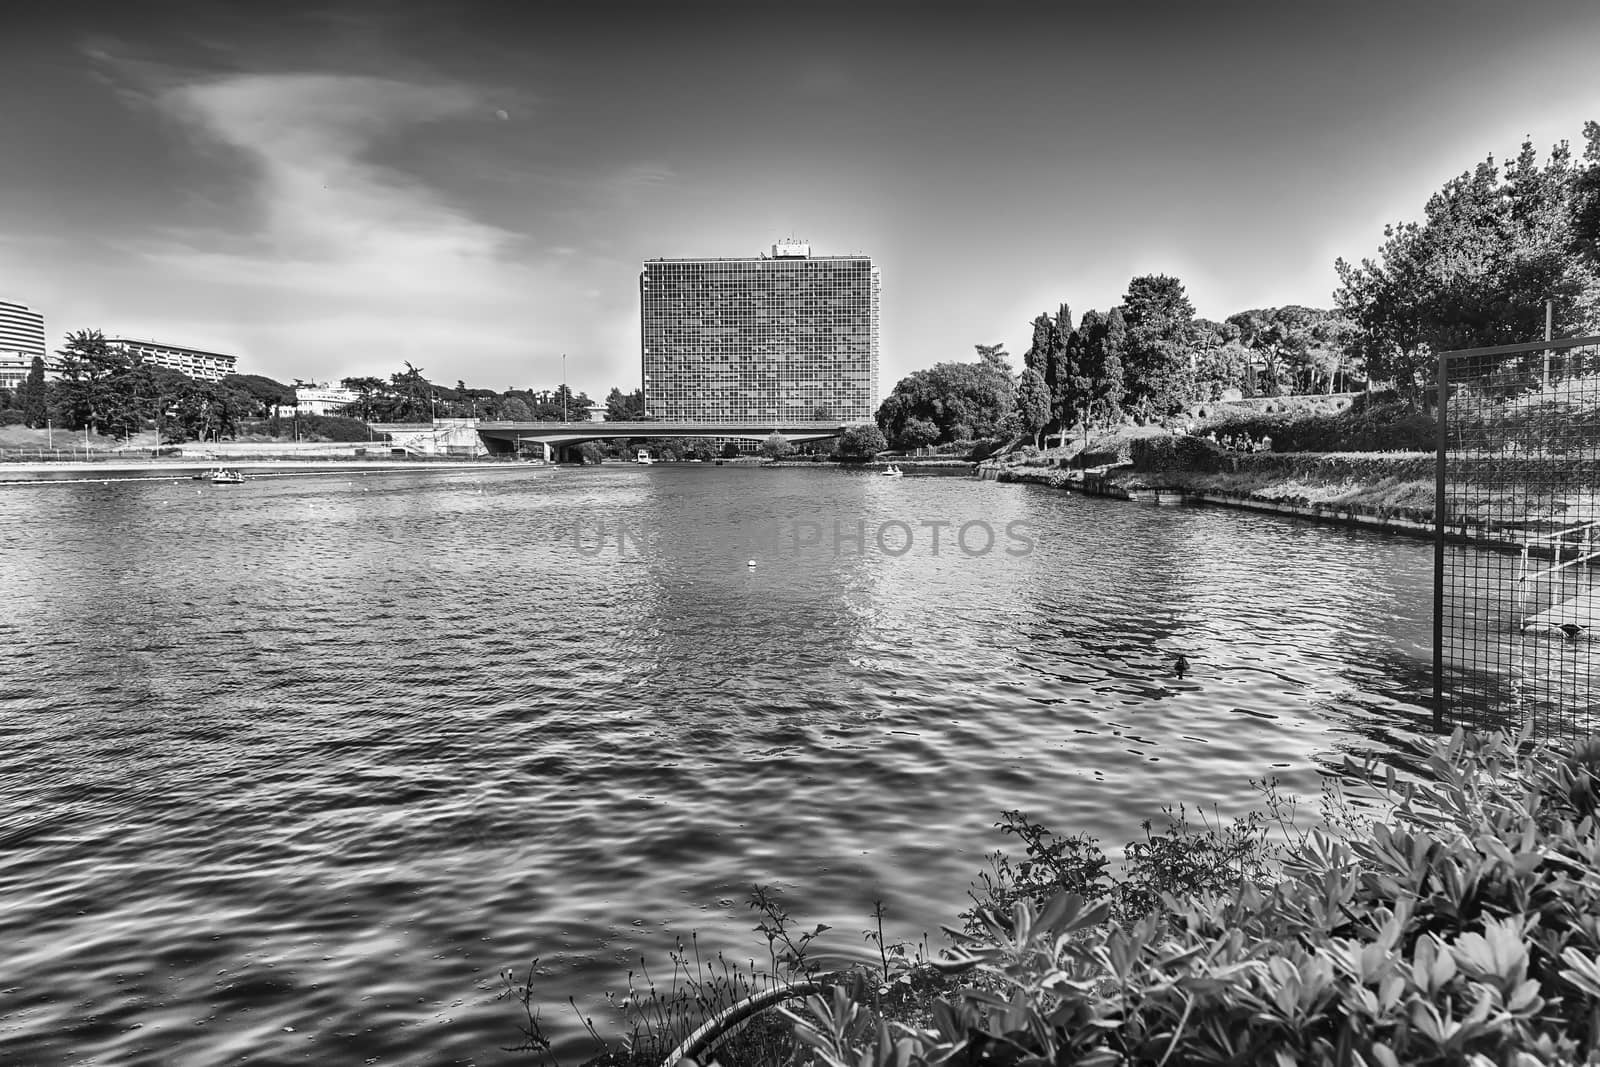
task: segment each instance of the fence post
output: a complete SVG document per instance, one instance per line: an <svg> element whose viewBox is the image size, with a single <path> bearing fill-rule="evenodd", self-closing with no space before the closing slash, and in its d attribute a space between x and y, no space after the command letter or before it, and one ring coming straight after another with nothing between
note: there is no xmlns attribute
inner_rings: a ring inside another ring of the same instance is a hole
<svg viewBox="0 0 1600 1067"><path fill-rule="evenodd" d="M1448 445L1446 423L1448 396L1447 357L1442 354L1438 357L1436 415L1435 525L1433 609L1433 720L1435 733L1442 733L1444 724L1443 664L1444 650L1444 591L1446 500L1446 454Z"/></svg>

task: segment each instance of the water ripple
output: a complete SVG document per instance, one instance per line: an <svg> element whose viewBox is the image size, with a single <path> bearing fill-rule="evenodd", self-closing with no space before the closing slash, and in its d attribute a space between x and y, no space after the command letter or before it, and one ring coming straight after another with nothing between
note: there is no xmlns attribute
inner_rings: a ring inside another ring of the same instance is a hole
<svg viewBox="0 0 1600 1067"><path fill-rule="evenodd" d="M0 998L0 1062L125 1064L330 1062L511 1063L517 1016L497 995L499 971L538 957L553 1006L571 992L592 1009L642 951L659 959L675 935L699 929L702 951L747 958L761 949L742 899L752 881L782 887L794 915L849 931L866 927L875 898L888 903L893 936L914 940L960 910L1006 807L1100 837L1112 854L1167 802L1214 802L1226 816L1255 802L1248 780L1272 774L1308 795L1345 752L1398 753L1425 721L1428 547L1230 512L1147 508L961 479L886 480L824 472L659 467L648 470L458 472L259 481L228 495L153 480L0 491L0 585L7 589L8 685L0 696L0 939L10 947ZM874 530L1024 522L1037 550L973 555L920 538L898 558L876 550ZM580 1028L554 1013L559 1049L582 1053ZM1168 668L1180 651L1192 666L1181 681ZM843 958L862 951L847 934L834 947Z"/></svg>

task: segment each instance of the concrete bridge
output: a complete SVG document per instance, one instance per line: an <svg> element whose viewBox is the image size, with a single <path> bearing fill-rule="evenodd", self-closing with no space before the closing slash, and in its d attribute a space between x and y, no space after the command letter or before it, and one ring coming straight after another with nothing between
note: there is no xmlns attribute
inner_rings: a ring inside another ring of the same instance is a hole
<svg viewBox="0 0 1600 1067"><path fill-rule="evenodd" d="M500 421L480 421L476 427L479 436L491 453L519 452L534 444L548 445L555 450L589 441L612 439L682 439L727 438L762 441L777 432L795 444L840 436L849 425L832 421L776 421L764 423L700 420L696 421L516 422Z"/></svg>
<svg viewBox="0 0 1600 1067"><path fill-rule="evenodd" d="M614 439L730 438L762 442L776 431L795 444L840 436L851 425L832 421L777 420L761 423L708 420L686 421L583 421L561 422L478 421L466 419L449 419L433 423L371 424L372 431L387 434L395 445L425 453L475 454L481 448L492 454L515 454L539 445L558 452L587 441Z"/></svg>

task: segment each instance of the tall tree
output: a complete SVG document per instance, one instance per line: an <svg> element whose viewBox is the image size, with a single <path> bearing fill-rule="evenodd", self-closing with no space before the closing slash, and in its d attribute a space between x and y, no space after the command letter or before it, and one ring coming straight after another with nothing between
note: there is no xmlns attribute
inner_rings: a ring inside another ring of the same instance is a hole
<svg viewBox="0 0 1600 1067"><path fill-rule="evenodd" d="M1009 361L1010 357L1003 344L987 345L979 344L975 346L979 360L979 364L1000 371L1008 376L1012 373Z"/></svg>
<svg viewBox="0 0 1600 1067"><path fill-rule="evenodd" d="M1053 370L1050 365L1051 354L1055 344L1053 334L1056 325L1047 311L1037 316L1032 323L1032 336L1029 348L1024 355L1024 368L1036 370L1049 381L1053 378Z"/></svg>
<svg viewBox="0 0 1600 1067"><path fill-rule="evenodd" d="M1192 348L1194 336L1194 310L1179 279L1164 275L1147 275L1132 279L1122 305L1127 327L1127 349L1124 366L1129 397L1134 407L1148 416L1164 416L1179 409L1193 398Z"/></svg>
<svg viewBox="0 0 1600 1067"><path fill-rule="evenodd" d="M1587 175L1600 161L1573 169L1567 144L1556 145L1542 167L1531 143L1526 143L1503 177L1492 156L1449 181L1425 203L1422 221L1387 225L1376 257L1353 264L1341 259L1335 263L1340 282L1334 300L1353 325L1350 354L1365 361L1370 378L1391 381L1404 394L1424 397L1438 351L1530 341L1542 336L1545 300L1553 300L1557 331L1588 332L1595 327L1596 263L1584 251Z"/></svg>
<svg viewBox="0 0 1600 1067"><path fill-rule="evenodd" d="M1085 417L1092 381L1086 361L1087 356L1085 338L1074 325L1070 307L1062 302L1054 319L1052 364L1054 377L1047 379L1050 401L1050 420L1064 432L1075 420Z"/></svg>
<svg viewBox="0 0 1600 1067"><path fill-rule="evenodd" d="M387 391L386 385L381 378L371 376L345 377L340 382L342 387L357 394L357 399L349 407L364 421L372 421L382 407Z"/></svg>
<svg viewBox="0 0 1600 1067"><path fill-rule="evenodd" d="M975 363L941 363L903 378L880 406L875 419L888 440L897 447L908 447L908 432L926 423L936 428L937 436L933 443L967 439L986 439L994 435L1002 419L1015 407L1015 387L1004 352L996 346L980 346L980 360Z"/></svg>
<svg viewBox="0 0 1600 1067"><path fill-rule="evenodd" d="M1021 432L1033 438L1035 447L1040 446L1040 437L1051 418L1052 406L1050 392L1042 375L1035 368L1028 368L1023 371L1017 387L1016 412Z"/></svg>
<svg viewBox="0 0 1600 1067"><path fill-rule="evenodd" d="M644 399L642 390L635 390L629 393L623 393L618 387L613 387L608 394L606 400L606 417L608 421L629 421L639 419L644 413Z"/></svg>
<svg viewBox="0 0 1600 1067"><path fill-rule="evenodd" d="M523 422L532 421L532 414L528 404L518 397L508 396L500 400L500 406L497 413L497 418L504 420Z"/></svg>
<svg viewBox="0 0 1600 1067"><path fill-rule="evenodd" d="M398 421L431 421L435 413L435 393L433 385L426 379L421 369L405 361L404 370L391 374L390 385L394 398L389 418Z"/></svg>
<svg viewBox="0 0 1600 1067"><path fill-rule="evenodd" d="M217 441L237 435L242 402L249 403L248 395L228 390L218 383L189 381L188 385L175 399L172 406L172 417L164 426L164 437L169 440Z"/></svg>
<svg viewBox="0 0 1600 1067"><path fill-rule="evenodd" d="M99 330L80 330L68 335L64 347L58 351L58 371L57 392L63 412L71 429L91 428L102 434L125 432L130 416L131 399L121 388L121 380L131 366L131 360L120 347L110 345Z"/></svg>
<svg viewBox="0 0 1600 1067"><path fill-rule="evenodd" d="M1095 381L1091 411L1094 420L1105 425L1122 418L1127 394L1126 376L1127 334L1126 320L1121 307L1116 307L1109 312L1102 326L1097 325L1096 332L1099 339L1099 347L1095 361Z"/></svg>
<svg viewBox="0 0 1600 1067"><path fill-rule="evenodd" d="M49 388L46 381L43 357L35 355L31 362L29 372L19 389L15 402L22 412L25 425L34 428L44 428L49 418Z"/></svg>
<svg viewBox="0 0 1600 1067"><path fill-rule="evenodd" d="M836 449L838 455L845 458L870 458L890 447L876 424L868 423L849 427L840 436Z"/></svg>

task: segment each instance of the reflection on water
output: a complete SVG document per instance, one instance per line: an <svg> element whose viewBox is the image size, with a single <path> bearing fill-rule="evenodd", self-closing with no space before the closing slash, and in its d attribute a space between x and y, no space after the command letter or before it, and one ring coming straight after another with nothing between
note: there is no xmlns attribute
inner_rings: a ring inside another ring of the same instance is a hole
<svg viewBox="0 0 1600 1067"><path fill-rule="evenodd" d="M1102 838L1112 853L1167 802L1214 802L1225 816L1254 803L1248 780L1272 774L1307 795L1344 751L1393 751L1426 722L1430 546L1222 511L1150 508L962 479L886 479L822 471L659 466L649 469L426 473L257 481L230 492L187 482L57 485L0 492L0 580L10 597L0 636L9 652L0 723L0 938L15 948L0 995L0 1062L514 1062L516 1012L495 999L498 970L537 958L553 1006L571 992L593 1010L634 960L697 928L705 951L758 952L743 898L754 881L780 886L794 915L842 929L835 951L857 955L874 898L889 905L892 936L914 938L954 918L1008 807ZM626 553L578 536L601 521L641 531ZM993 551L970 555L949 539L974 522L999 535ZM876 534L901 522L915 540L902 556L879 547ZM583 1051L576 1020L551 1012L564 1052ZM1031 552L1004 552L1011 523L1031 538ZM1192 664L1183 680L1169 670L1178 652Z"/></svg>

